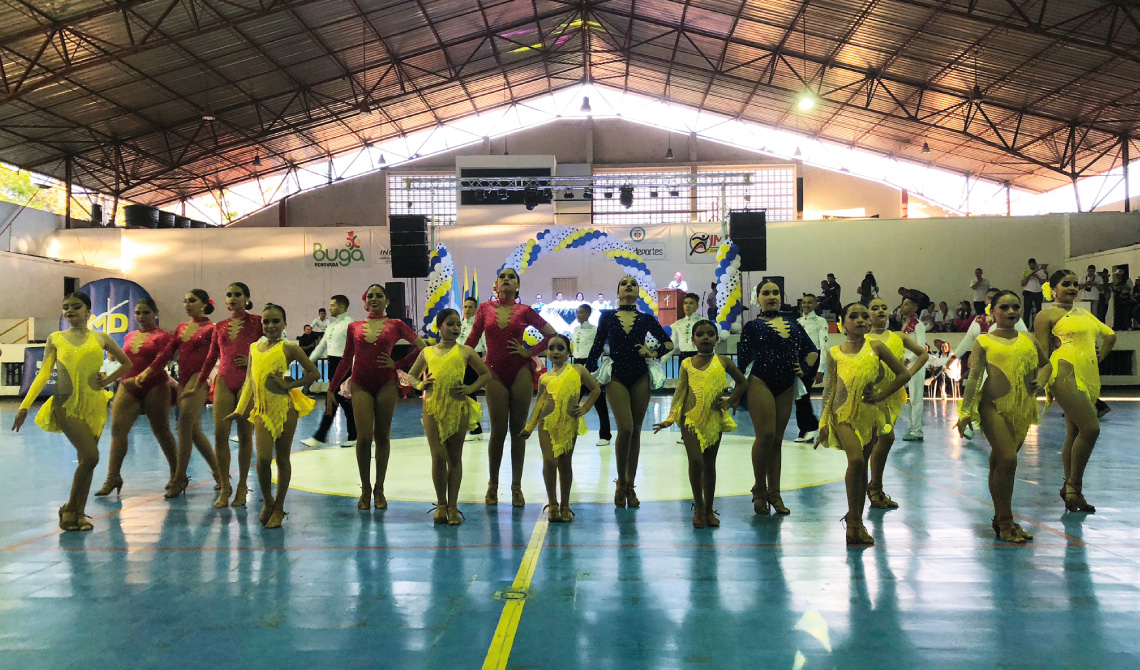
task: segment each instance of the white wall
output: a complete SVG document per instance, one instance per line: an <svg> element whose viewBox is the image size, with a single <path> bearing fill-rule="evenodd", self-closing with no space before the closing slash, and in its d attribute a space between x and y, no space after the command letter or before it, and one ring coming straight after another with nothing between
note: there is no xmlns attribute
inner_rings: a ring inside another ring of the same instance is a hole
<svg viewBox="0 0 1140 670"><path fill-rule="evenodd" d="M58 329L62 299L64 295L64 277L76 277L81 285L104 277L121 277L120 272L53 260L0 251L0 318L9 319L35 318L35 340L45 340L50 333Z"/></svg>
<svg viewBox="0 0 1140 670"><path fill-rule="evenodd" d="M0 201L0 250L18 253L38 254L43 255L40 250L40 241L62 225L62 216L29 207L22 208L16 204Z"/></svg>

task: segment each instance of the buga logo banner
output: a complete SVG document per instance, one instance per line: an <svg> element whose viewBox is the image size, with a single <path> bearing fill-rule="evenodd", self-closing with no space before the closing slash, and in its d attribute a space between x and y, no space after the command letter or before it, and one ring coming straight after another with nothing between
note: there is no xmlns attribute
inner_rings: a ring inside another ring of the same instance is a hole
<svg viewBox="0 0 1140 670"><path fill-rule="evenodd" d="M698 226L686 226L686 258L688 263L705 263L712 264L717 262L716 258L718 249L727 239L720 224Z"/></svg>
<svg viewBox="0 0 1140 670"><path fill-rule="evenodd" d="M307 263L312 267L334 268L347 267L353 264L365 264L367 259L364 249L371 247L369 231L361 231L350 230L337 233L333 232L317 235L306 235L306 243Z"/></svg>
<svg viewBox="0 0 1140 670"><path fill-rule="evenodd" d="M24 349L23 371L19 394L22 398L27 394L33 381L39 372L42 365L45 350L45 346L29 346ZM57 372L53 370L50 378L39 397L45 397L53 394Z"/></svg>
<svg viewBox="0 0 1140 670"><path fill-rule="evenodd" d="M151 299L150 294L142 287L136 283L128 280L115 278L104 278L84 285L78 290L89 295L92 302L91 316L88 324L91 329L108 333L120 347L124 346L125 334L138 328L134 315L135 306L140 299ZM60 322L61 331L71 327L61 315ZM171 323L177 323L176 317Z"/></svg>

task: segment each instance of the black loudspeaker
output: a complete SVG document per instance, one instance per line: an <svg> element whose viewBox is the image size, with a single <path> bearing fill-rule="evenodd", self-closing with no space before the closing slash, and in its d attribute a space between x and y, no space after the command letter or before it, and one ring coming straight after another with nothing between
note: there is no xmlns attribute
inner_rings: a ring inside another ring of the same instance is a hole
<svg viewBox="0 0 1140 670"><path fill-rule="evenodd" d="M386 282L384 286L386 295L388 299L388 306L386 312L390 318L404 319L407 317L406 286L405 282Z"/></svg>
<svg viewBox="0 0 1140 670"><path fill-rule="evenodd" d="M429 252L426 221L426 217L422 215L393 215L389 217L392 270L393 278L423 278L429 275Z"/></svg>
<svg viewBox="0 0 1140 670"><path fill-rule="evenodd" d="M740 270L746 272L766 270L766 212L762 210L758 211L729 211L729 236L739 249L741 262Z"/></svg>

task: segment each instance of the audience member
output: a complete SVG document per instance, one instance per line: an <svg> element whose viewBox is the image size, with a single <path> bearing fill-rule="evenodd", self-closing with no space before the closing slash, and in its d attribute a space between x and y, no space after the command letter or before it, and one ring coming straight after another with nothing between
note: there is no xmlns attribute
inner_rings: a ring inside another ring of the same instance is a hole
<svg viewBox="0 0 1140 670"><path fill-rule="evenodd" d="M1048 264L1038 264L1035 258L1028 258L1028 267L1021 275L1021 285L1023 289L1023 318L1026 325L1031 327L1037 313L1041 311L1043 299L1042 286L1048 279Z"/></svg>
<svg viewBox="0 0 1140 670"><path fill-rule="evenodd" d="M316 347L322 336L314 331L311 325L305 325L303 334L297 338L297 342L307 357L311 357L312 352Z"/></svg>
<svg viewBox="0 0 1140 670"><path fill-rule="evenodd" d="M318 310L318 318L312 321L311 325L312 331L320 336L323 336L329 324L326 311L323 307Z"/></svg>
<svg viewBox="0 0 1140 670"><path fill-rule="evenodd" d="M991 287L991 282L983 277L983 268L976 268L973 282L969 285L973 292L973 309L975 314L984 314L986 305L985 298L986 293Z"/></svg>

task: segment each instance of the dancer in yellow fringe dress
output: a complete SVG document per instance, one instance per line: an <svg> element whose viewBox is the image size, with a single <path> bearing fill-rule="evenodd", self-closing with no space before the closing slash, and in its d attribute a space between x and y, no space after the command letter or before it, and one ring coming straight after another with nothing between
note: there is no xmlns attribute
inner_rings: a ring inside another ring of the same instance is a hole
<svg viewBox="0 0 1140 670"><path fill-rule="evenodd" d="M654 433L675 424L679 425L688 457L688 473L694 500L694 512L692 523L695 528L718 527L720 523L713 505L716 481L716 460L723 432L731 432L738 428L728 409L736 407L748 388L748 379L728 357L714 354L720 330L711 320L700 320L692 328L692 340L697 350L697 354L683 361L670 413L664 421L654 426ZM736 387L730 397L722 397L726 388L726 374L732 377Z"/></svg>
<svg viewBox="0 0 1140 670"><path fill-rule="evenodd" d="M1035 386L1043 386L1050 373L1050 363L1044 351L1033 337L1016 330L1015 324L1020 323L1022 312L1021 299L1013 291L1000 291L991 299L990 312L996 323L988 333L979 335L971 351L971 369L959 410L958 430L961 435L975 422L979 422L991 446L989 486L995 512L992 524L997 537L1006 542L1023 543L1034 538L1013 521L1012 501L1018 453L1024 441L1030 426L1039 423Z"/></svg>
<svg viewBox="0 0 1140 670"><path fill-rule="evenodd" d="M479 425L481 415L480 404L470 396L483 387L491 378L491 372L472 348L457 342L462 328L462 319L455 309L444 309L436 315L435 325L441 339L437 344L423 349L409 372L410 384L418 390L431 390L424 400L422 421L432 457L432 479L437 498L433 520L435 524L459 525L463 518L457 506L462 476L462 450L468 429ZM478 376L469 386L462 383L468 365Z"/></svg>
<svg viewBox="0 0 1140 670"><path fill-rule="evenodd" d="M895 509L900 505L883 492L883 478L886 462L895 438L894 427L903 407L908 400L905 385L878 405L884 414L884 423L879 432L868 458L869 478L867 493L872 508ZM886 300L875 297L868 306L872 329L866 336L868 340L882 341L898 360L903 361L908 350L917 357L909 369L911 377L923 373L930 354L905 333L888 330L890 309ZM875 384L876 393L881 391L893 382L895 375L884 363L880 368L880 374Z"/></svg>
<svg viewBox="0 0 1140 670"><path fill-rule="evenodd" d="M874 440L884 425L884 411L877 406L905 385L911 373L883 342L866 339L870 324L868 309L860 303L851 303L842 309L840 318L848 341L830 349L821 417L821 429L815 446L822 444L844 451L849 459L845 478L849 510L844 519L847 525L846 538L847 545L873 546L874 541L863 525L862 518L867 486L867 458ZM886 387L876 391L875 383L879 376L881 364L886 365L897 377Z"/></svg>
<svg viewBox="0 0 1140 670"><path fill-rule="evenodd" d="M1079 288L1079 280L1074 272L1063 269L1053 273L1049 283L1055 293L1054 305L1036 315L1034 329L1036 338L1043 350L1050 351L1054 338L1060 343L1050 356L1052 371L1047 386L1047 408L1054 398L1064 411L1067 432L1062 451L1065 481L1060 494L1068 511L1094 513L1096 508L1083 497L1083 476L1101 429L1095 408L1101 385L1098 365L1113 349L1116 339L1114 331L1085 309L1073 307ZM1098 350L1097 339L1102 342Z"/></svg>
<svg viewBox="0 0 1140 670"><path fill-rule="evenodd" d="M66 531L89 531L94 528L84 513L94 471L99 459L98 444L107 416L107 407L112 394L105 389L131 369L131 361L118 345L104 332L89 330L88 323L91 313L91 299L83 292L74 292L63 299L63 314L71 329L52 333L47 340L41 368L19 408L13 426L14 431L19 431L32 404L43 390L53 371L58 372L53 395L43 405L35 417L35 423L47 432L63 432L78 452L78 461L68 502L59 510L60 528ZM111 374L107 376L101 372L105 351L121 365Z"/></svg>
<svg viewBox="0 0 1140 670"><path fill-rule="evenodd" d="M263 497L263 506L259 520L267 529L280 528L285 515L284 504L291 477L290 451L298 418L309 414L316 405L299 390L318 380L321 374L297 344L282 339L286 323L285 309L269 302L263 310L260 323L265 338L250 346L247 373L236 408L224 421L248 418L254 427L257 458L257 474ZM304 373L300 379L286 381L285 376L294 362L300 365ZM278 485L275 495L272 486L272 465L275 454L277 463Z"/></svg>
<svg viewBox="0 0 1140 670"><path fill-rule="evenodd" d="M571 460L577 436L587 432L584 418L600 395L602 389L583 365L568 363L571 355L571 342L561 334L549 338L546 354L552 369L540 377L539 399L535 405L528 423L519 434L524 440L537 429L543 457L543 474L548 496L548 521L553 522L571 522L574 514L568 505L573 477ZM581 399L583 385L589 392L585 400ZM558 490L559 479L561 483L560 497Z"/></svg>

